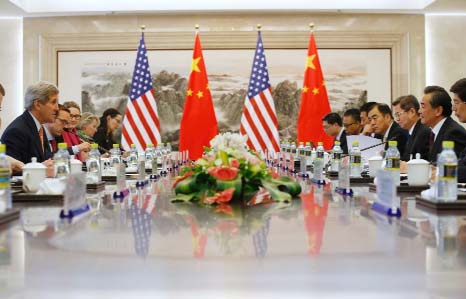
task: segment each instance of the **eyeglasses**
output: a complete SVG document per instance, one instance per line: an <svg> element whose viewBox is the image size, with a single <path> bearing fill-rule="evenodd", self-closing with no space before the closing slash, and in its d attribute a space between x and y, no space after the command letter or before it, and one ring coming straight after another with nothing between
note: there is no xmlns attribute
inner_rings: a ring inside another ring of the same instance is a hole
<svg viewBox="0 0 466 299"><path fill-rule="evenodd" d="M461 106L459 105L466 103L462 101L453 101L453 107L454 107ZM0 110L1 112L1 108Z"/></svg>
<svg viewBox="0 0 466 299"><path fill-rule="evenodd" d="M62 125L67 126L69 123L67 120L60 118L57 117L56 119L60 121L62 124Z"/></svg>
<svg viewBox="0 0 466 299"><path fill-rule="evenodd" d="M70 117L73 119L80 119L81 117L81 115L79 114L70 114Z"/></svg>
<svg viewBox="0 0 466 299"><path fill-rule="evenodd" d="M354 124L356 124L356 122L348 124L343 123L343 125L346 129L347 128L353 125Z"/></svg>
<svg viewBox="0 0 466 299"><path fill-rule="evenodd" d="M398 112L394 114L394 117L398 119L399 117L400 119L400 116L404 113L406 112L404 111L400 111L402 112Z"/></svg>

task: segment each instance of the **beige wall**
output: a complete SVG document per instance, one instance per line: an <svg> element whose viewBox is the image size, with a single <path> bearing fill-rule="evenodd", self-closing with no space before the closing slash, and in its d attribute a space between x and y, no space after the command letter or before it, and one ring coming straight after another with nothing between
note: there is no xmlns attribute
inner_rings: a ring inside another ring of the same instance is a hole
<svg viewBox="0 0 466 299"><path fill-rule="evenodd" d="M428 71L425 82L429 85L439 85L449 90L452 84L461 78L466 78L466 16L438 15L428 15L426 18L426 68Z"/></svg>
<svg viewBox="0 0 466 299"><path fill-rule="evenodd" d="M10 19L0 19L0 35L1 39L0 54L0 82L5 89L6 95L4 98L2 105L2 111L0 114L2 121L2 125L0 129L0 135L6 127L15 117L21 113L24 106L23 103L22 66L22 30L23 28L21 19L12 18Z"/></svg>
<svg viewBox="0 0 466 299"><path fill-rule="evenodd" d="M227 32L235 33L239 37L236 41L240 42L254 30L257 23L263 24L264 36L276 36L276 45L294 47L307 47L308 23L313 21L317 26L316 40L319 47L363 47L367 45L384 48L384 44L379 42L381 38L393 39L398 51L393 59L396 63L394 70L393 97L409 92L417 94L425 84L424 15L338 14L292 14L288 15L268 14L245 14L145 15L100 16L43 18L24 18L24 84L27 85L39 79L57 81L54 66L57 58L52 49L67 48L67 43L79 48L81 44L86 49L92 48L97 37L96 49L107 49L112 40L117 40L113 48L134 48L138 40L138 34L129 34L138 32L140 25L145 24L148 32L156 32L163 37L163 41L155 39L148 42L148 48L169 47L192 46L192 35L194 24L200 24L203 35L203 48L220 47L225 43L236 44L235 40L219 40L220 33ZM353 43L350 41L352 34L358 40ZM255 41L255 36L251 33L251 41ZM181 40L180 35L189 37ZM282 41L278 42L279 37Z"/></svg>

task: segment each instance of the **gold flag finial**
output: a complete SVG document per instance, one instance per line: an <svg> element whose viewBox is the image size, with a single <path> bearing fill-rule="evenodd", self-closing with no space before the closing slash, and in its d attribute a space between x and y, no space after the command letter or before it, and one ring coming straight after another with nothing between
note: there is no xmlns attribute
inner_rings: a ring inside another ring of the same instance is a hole
<svg viewBox="0 0 466 299"><path fill-rule="evenodd" d="M313 23L309 23L309 28L311 32L314 32L315 24Z"/></svg>
<svg viewBox="0 0 466 299"><path fill-rule="evenodd" d="M256 27L258 31L261 31L262 25L261 24L257 24Z"/></svg>
<svg viewBox="0 0 466 299"><path fill-rule="evenodd" d="M199 24L195 24L195 30L199 30L200 27Z"/></svg>
<svg viewBox="0 0 466 299"><path fill-rule="evenodd" d="M146 26L145 25L141 25L140 27L141 31L143 31L144 32L146 28Z"/></svg>

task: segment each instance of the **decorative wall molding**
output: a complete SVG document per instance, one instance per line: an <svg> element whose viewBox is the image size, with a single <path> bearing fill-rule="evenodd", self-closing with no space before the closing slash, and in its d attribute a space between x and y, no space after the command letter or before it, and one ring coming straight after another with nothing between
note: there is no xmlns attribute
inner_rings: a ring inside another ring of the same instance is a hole
<svg viewBox="0 0 466 299"><path fill-rule="evenodd" d="M334 49L367 48L391 49L392 85L392 99L409 92L409 46L407 33L366 32L320 31L315 34L318 47ZM41 79L57 83L57 71L58 55L59 51L136 50L140 36L139 32L130 33L124 32L120 33L77 33L55 34L44 34L40 36ZM253 31L221 31L217 32L201 32L203 49L255 49L257 34ZM195 35L191 32L146 32L145 37L147 48L152 50L161 49L192 49ZM286 49L307 48L309 39L309 31L263 31L262 35L266 48Z"/></svg>

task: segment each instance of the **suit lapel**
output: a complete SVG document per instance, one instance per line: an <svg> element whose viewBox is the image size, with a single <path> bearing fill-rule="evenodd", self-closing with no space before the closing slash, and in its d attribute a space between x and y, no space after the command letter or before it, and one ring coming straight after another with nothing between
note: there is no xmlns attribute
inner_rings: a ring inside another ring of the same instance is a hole
<svg viewBox="0 0 466 299"><path fill-rule="evenodd" d="M36 152L39 153L39 157L36 157L41 160L45 160L45 157L40 140L39 131L38 133L37 127L34 121L34 120L28 111L26 110L23 114L24 117L27 125L30 128L33 139L32 142ZM46 138L45 135L44 138Z"/></svg>

